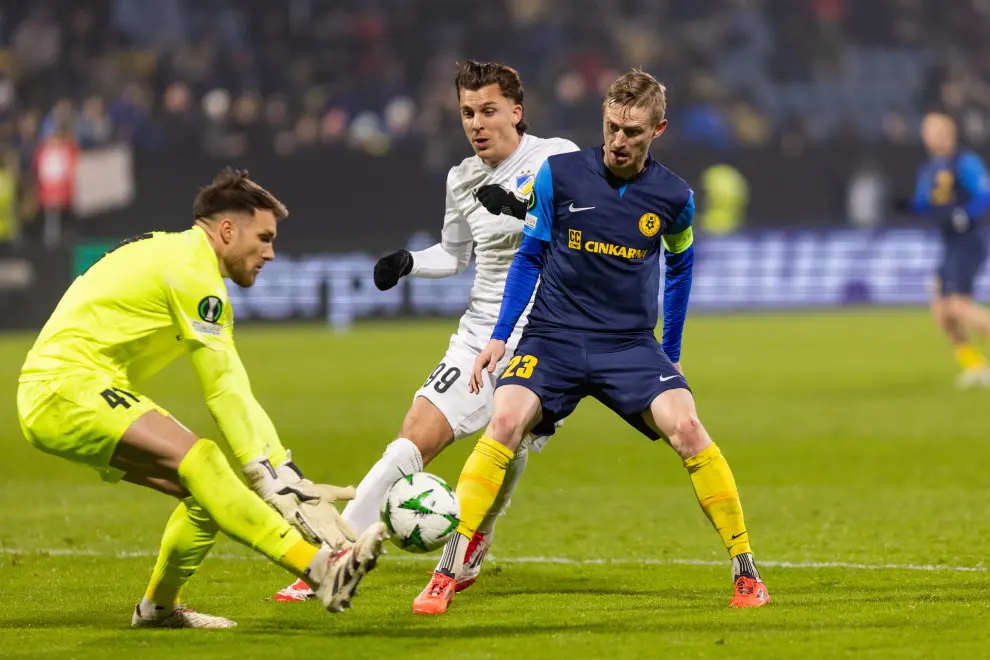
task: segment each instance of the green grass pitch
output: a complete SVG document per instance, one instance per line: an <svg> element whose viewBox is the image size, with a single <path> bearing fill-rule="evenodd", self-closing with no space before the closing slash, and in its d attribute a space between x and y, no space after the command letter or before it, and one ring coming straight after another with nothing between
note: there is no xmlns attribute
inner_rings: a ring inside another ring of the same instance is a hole
<svg viewBox="0 0 990 660"><path fill-rule="evenodd" d="M127 485L103 485L93 472L39 453L21 439L14 407L16 373L32 338L12 335L0 339L0 522L0 657L302 657L366 658L818 657L981 657L990 643L990 579L986 567L990 533L990 391L955 392L951 354L922 310L894 310L748 317L693 316L685 334L684 365L697 397L701 417L734 468L756 553L775 602L759 611L730 611L729 568L721 545L696 503L685 472L669 447L648 442L593 400L585 401L543 453L533 456L510 512L499 524L491 562L475 587L457 597L444 618L419 618L409 610L437 555L417 559L393 549L365 583L352 611L331 617L316 604L277 605L269 599L288 577L225 538L183 596L190 606L238 620L234 631L131 631L130 612L142 594L159 537L172 505L165 497ZM338 484L356 483L394 436L414 391L440 360L455 322L362 325L341 336L319 326L241 328L238 341L257 394L308 476ZM204 436L218 436L187 364L170 367L142 390ZM427 469L453 482L473 443L461 442Z"/></svg>

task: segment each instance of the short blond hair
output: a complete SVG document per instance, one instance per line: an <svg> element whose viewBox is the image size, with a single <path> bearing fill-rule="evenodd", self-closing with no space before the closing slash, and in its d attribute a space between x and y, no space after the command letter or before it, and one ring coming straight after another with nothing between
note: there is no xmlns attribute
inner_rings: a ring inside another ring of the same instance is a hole
<svg viewBox="0 0 990 660"><path fill-rule="evenodd" d="M616 79L608 89L603 102L603 109L611 104L629 108L634 107L641 107L649 109L654 120L658 123L664 120L666 108L666 91L665 86L649 73L638 69L633 69Z"/></svg>

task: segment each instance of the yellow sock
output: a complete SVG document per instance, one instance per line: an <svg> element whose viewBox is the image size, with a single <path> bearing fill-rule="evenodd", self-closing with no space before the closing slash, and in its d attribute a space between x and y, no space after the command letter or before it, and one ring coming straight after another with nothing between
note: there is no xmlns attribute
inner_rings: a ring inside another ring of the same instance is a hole
<svg viewBox="0 0 990 660"><path fill-rule="evenodd" d="M216 541L219 527L192 497L182 500L170 516L163 535L160 551L146 594L148 600L162 607L171 608L178 604L181 589L197 570Z"/></svg>
<svg viewBox="0 0 990 660"><path fill-rule="evenodd" d="M281 558L278 563L285 568L299 577L303 577L306 573L308 567L320 549L318 547L311 544L304 539L300 538Z"/></svg>
<svg viewBox="0 0 990 660"><path fill-rule="evenodd" d="M696 455L684 461L701 507L719 534L731 558L743 553L752 553L749 541L737 488L729 466L715 443Z"/></svg>
<svg viewBox="0 0 990 660"><path fill-rule="evenodd" d="M181 483L213 519L223 532L235 540L256 550L295 575L302 577L305 566L300 570L299 565L307 551L311 561L319 550L318 546L310 544L273 509L238 479L218 446L208 439L200 439L190 450L180 464L178 470Z"/></svg>
<svg viewBox="0 0 990 660"><path fill-rule="evenodd" d="M968 370L977 369L985 367L985 361L982 355L970 344L963 344L955 348L955 355L958 362L963 370Z"/></svg>
<svg viewBox="0 0 990 660"><path fill-rule="evenodd" d="M478 442L462 469L456 488L456 494L460 502L461 516L458 532L470 539L478 529L494 502L503 482L507 466L514 456L514 452L495 440L484 435Z"/></svg>

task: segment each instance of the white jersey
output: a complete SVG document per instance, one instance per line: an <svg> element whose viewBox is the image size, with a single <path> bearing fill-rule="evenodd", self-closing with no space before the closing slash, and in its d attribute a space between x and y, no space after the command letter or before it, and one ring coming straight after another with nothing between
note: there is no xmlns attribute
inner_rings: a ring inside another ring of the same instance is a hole
<svg viewBox="0 0 990 660"><path fill-rule="evenodd" d="M444 249L453 254L462 251L473 241L476 260L476 273L467 308L459 323L459 333L467 332L479 339L481 348L487 344L498 318L508 271L522 240L523 221L508 215L492 215L474 198L474 192L483 185L499 184L522 197L531 196L536 173L548 156L579 150L573 142L560 138L544 139L525 134L512 154L495 168L488 167L476 154L450 170L447 177L445 215L441 238ZM508 343L514 347L526 322L532 303L532 299Z"/></svg>

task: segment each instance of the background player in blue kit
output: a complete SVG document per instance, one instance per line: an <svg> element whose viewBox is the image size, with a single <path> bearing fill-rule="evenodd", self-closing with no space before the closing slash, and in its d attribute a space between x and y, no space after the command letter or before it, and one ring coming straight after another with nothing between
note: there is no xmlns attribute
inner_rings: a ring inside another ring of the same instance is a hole
<svg viewBox="0 0 990 660"><path fill-rule="evenodd" d="M984 358L968 339L971 330L990 337L990 314L974 302L973 296L975 279L986 258L987 250L981 219L990 207L990 177L982 160L976 153L958 147L956 125L948 115L932 113L923 118L922 137L931 158L919 170L914 198L906 205L914 212L931 217L938 222L943 240L943 254L936 278L932 307L933 316L951 343L962 371L957 380L959 388L979 386L990 387L990 371Z"/></svg>
<svg viewBox="0 0 990 660"><path fill-rule="evenodd" d="M733 607L760 607L771 600L755 566L736 486L727 462L698 419L693 397L679 366L681 338L690 288L693 253L693 192L685 182L648 156L650 143L665 130L665 88L649 74L633 70L612 83L603 103L604 146L549 157L537 174L532 201L525 219L524 239L509 272L498 322L488 345L477 358L471 383L472 392L482 388L482 369L492 370L504 353L507 340L536 288L535 302L516 354L497 383L492 421L463 468L457 488L462 514L458 533L470 538L492 505L514 451L529 430L552 434L554 422L570 414L583 397L594 396L651 439L664 438L681 456L701 505L722 539L731 557L735 592L730 602ZM663 344L654 335L659 313L660 254L666 252ZM418 597L436 599L435 613L442 613L454 595L453 589L427 589ZM453 575L459 570L460 553L445 553L437 572Z"/></svg>

